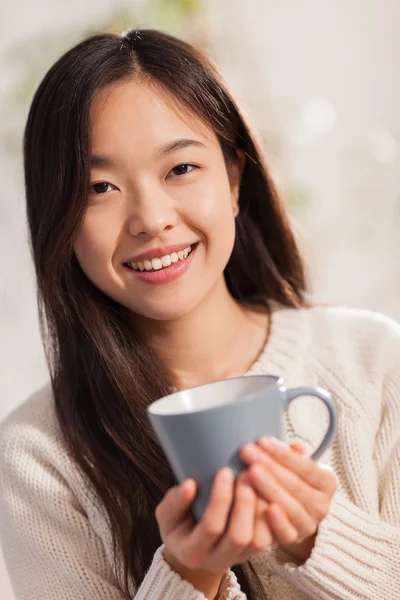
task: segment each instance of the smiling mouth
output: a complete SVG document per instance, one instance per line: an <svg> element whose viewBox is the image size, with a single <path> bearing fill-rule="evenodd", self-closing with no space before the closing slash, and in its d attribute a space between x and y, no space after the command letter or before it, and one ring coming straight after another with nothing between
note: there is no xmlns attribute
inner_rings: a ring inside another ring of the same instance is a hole
<svg viewBox="0 0 400 600"><path fill-rule="evenodd" d="M123 263L126 267L134 271L147 272L157 271L165 269L176 263L186 260L197 244L189 246L180 251L164 255L164 256L138 262Z"/></svg>

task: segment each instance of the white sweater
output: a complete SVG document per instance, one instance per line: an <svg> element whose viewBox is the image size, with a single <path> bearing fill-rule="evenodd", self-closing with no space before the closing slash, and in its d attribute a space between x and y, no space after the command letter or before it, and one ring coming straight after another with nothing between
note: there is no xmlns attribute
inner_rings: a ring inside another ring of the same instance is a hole
<svg viewBox="0 0 400 600"><path fill-rule="evenodd" d="M329 514L321 524L311 557L299 567L278 546L256 556L253 563L265 586L266 598L277 600L358 600L362 599L389 600L400 599L400 325L380 314L333 307L318 307L310 309L277 309L273 314L271 337L265 349L248 374L273 373L283 375L287 386L318 385L331 391L337 404L339 418L337 436L320 461L331 465L339 478L339 487L334 497ZM35 394L9 416L0 428L0 532L5 558L17 600L121 600L112 566L111 536L104 514L96 506L94 492L86 487L68 457L56 422L51 393L49 386ZM147 574L139 589L131 591L136 600L204 600L204 596L171 570L162 559L162 546L157 551ZM302 441L308 451L317 446L327 426L326 410L317 399L306 397L293 403L285 420L286 441ZM233 572L224 577L219 596L223 600L242 600L246 597L240 590Z"/></svg>

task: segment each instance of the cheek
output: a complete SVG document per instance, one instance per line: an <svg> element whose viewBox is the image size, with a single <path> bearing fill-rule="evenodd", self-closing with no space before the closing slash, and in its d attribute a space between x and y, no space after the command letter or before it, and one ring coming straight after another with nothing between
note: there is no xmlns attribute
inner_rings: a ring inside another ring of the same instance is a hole
<svg viewBox="0 0 400 600"><path fill-rule="evenodd" d="M235 222L232 205L229 185L227 181L220 181L217 186L215 181L206 186L200 186L191 196L190 202L187 204L185 220L191 221L191 225L200 231L209 250L217 249L224 254L231 252L233 246L235 233Z"/></svg>
<svg viewBox="0 0 400 600"><path fill-rule="evenodd" d="M99 283L99 279L110 270L112 258L117 245L118 235L118 231L112 220L103 218L99 215L92 214L88 212L80 229L75 240L74 246L74 250L81 267L88 277L95 283Z"/></svg>

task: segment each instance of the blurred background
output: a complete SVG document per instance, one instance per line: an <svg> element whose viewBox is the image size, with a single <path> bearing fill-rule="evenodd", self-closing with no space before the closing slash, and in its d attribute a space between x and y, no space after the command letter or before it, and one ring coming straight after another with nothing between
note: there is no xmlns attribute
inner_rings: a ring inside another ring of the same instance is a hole
<svg viewBox="0 0 400 600"><path fill-rule="evenodd" d="M45 71L65 50L90 32L107 29L122 31L132 27L159 27L193 42L216 61L262 140L271 169L287 206L308 264L313 293L318 300L381 311L400 321L400 13L399 0L204 0L55 0L0 0L0 175L2 183L0 195L0 261L2 280L0 291L0 420L48 378L38 328L33 272L27 242L21 154L21 137L31 97ZM14 599L0 555L0 599Z"/></svg>

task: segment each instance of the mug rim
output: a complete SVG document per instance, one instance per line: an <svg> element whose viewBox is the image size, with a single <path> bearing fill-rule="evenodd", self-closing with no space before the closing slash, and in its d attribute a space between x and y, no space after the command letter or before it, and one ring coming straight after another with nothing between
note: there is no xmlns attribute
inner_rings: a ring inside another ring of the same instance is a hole
<svg viewBox="0 0 400 600"><path fill-rule="evenodd" d="M255 378L260 379L266 379L273 380L273 384L278 387L283 384L284 380L283 376L279 376L274 374L260 374L258 375L244 375L222 379L194 386L184 389L175 391L152 402L146 409L148 414L163 417L173 416L202 413L208 411L212 411L227 406L232 402L229 401L215 406L200 408L195 410L172 412L158 412L156 409L162 404L173 397L183 393L214 385L217 383L224 383L230 381L245 379L251 379ZM260 393L260 391L255 391L246 394L237 402L242 403L248 401L256 394Z"/></svg>

